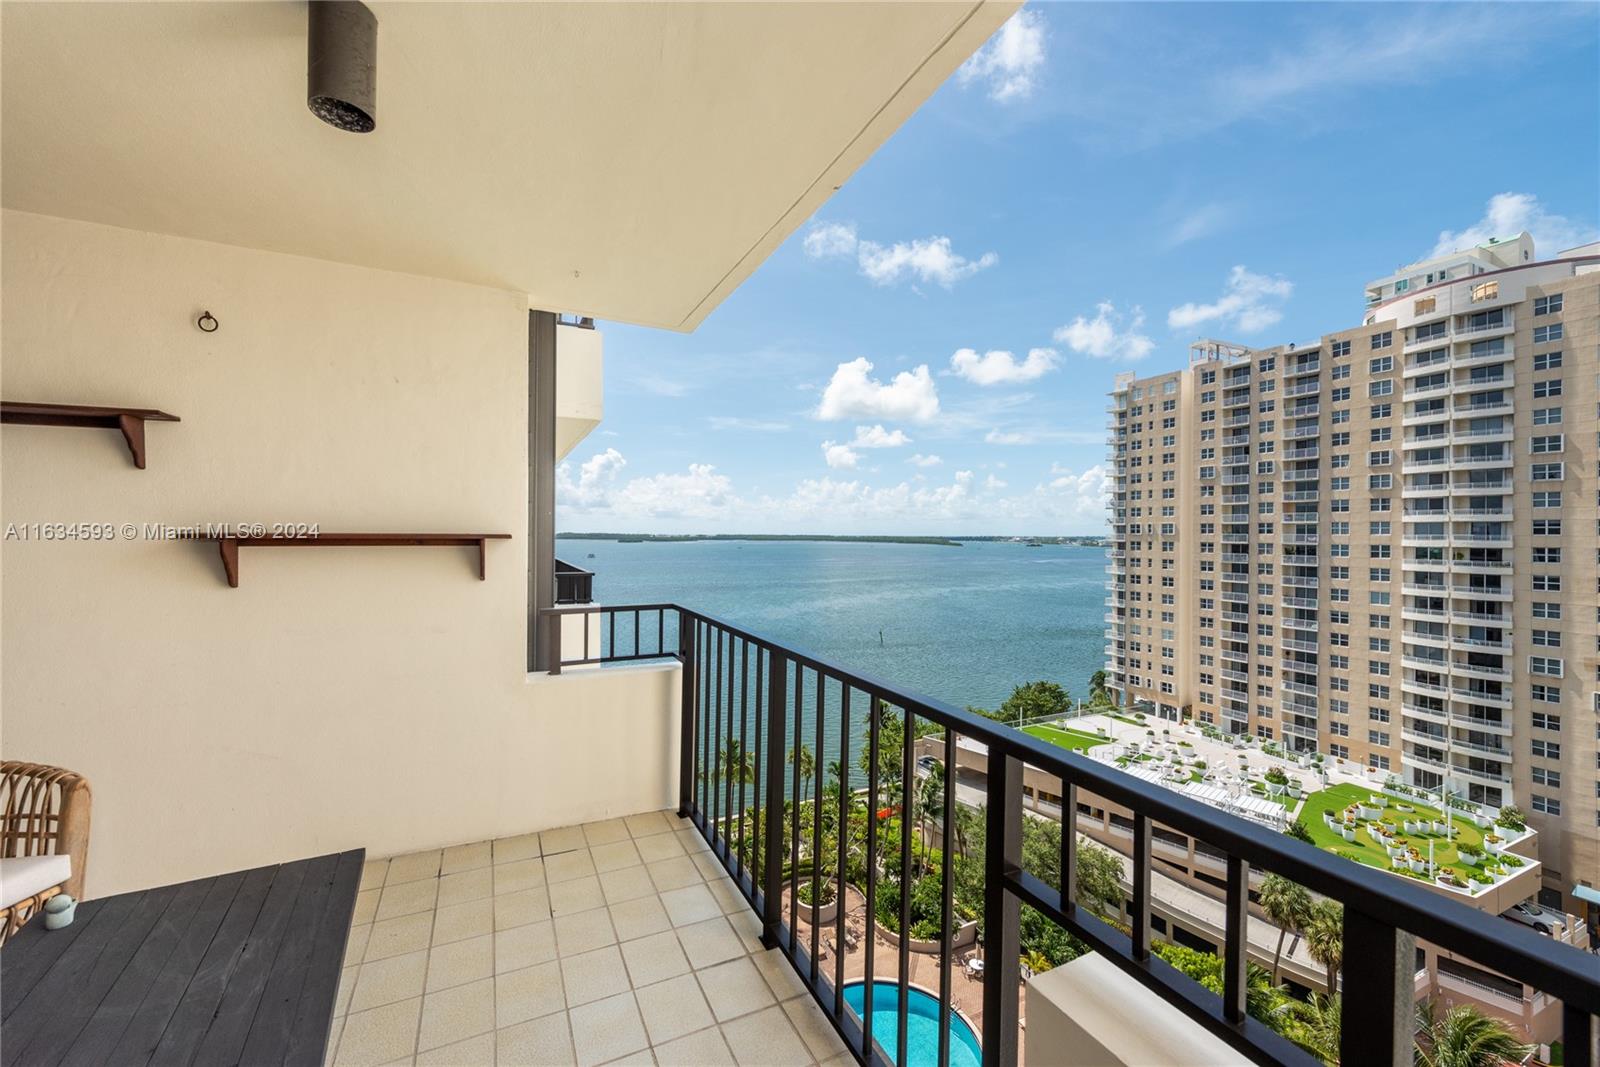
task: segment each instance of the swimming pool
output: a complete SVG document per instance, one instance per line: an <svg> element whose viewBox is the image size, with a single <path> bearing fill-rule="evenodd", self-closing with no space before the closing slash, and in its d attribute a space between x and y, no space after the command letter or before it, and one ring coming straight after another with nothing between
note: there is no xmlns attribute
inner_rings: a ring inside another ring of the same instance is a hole
<svg viewBox="0 0 1600 1067"><path fill-rule="evenodd" d="M906 1067L921 1067L938 1064L939 1038L938 1032L939 1006L937 998L919 989L910 988L907 1027L908 1056L905 1061ZM892 1061L897 1059L898 1019L897 1005L899 989L895 983L880 980L874 983L872 1028L873 1037ZM950 1020L950 1067L980 1067L981 1055L978 1039L964 1019L952 1009ZM843 991L846 1004L859 1017L862 1013L865 994L864 981L845 983Z"/></svg>

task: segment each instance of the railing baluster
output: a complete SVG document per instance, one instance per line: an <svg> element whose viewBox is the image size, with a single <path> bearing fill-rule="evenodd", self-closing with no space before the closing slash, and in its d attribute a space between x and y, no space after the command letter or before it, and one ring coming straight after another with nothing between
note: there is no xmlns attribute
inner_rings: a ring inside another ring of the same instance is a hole
<svg viewBox="0 0 1600 1067"><path fill-rule="evenodd" d="M849 731L851 696L851 686L841 683L839 812L838 819L838 850L836 876L835 983L834 1014L842 1017L844 1010L843 988L846 945L845 935L847 906L845 890L850 820L849 802L850 796Z"/></svg>
<svg viewBox="0 0 1600 1067"><path fill-rule="evenodd" d="M820 872L822 864L822 842L821 831L824 784L823 774L825 761L824 724L825 676L819 669L816 674L814 717L815 750L813 755L814 781L812 807L812 839L810 857L812 893L812 912L810 945L811 955L810 980L814 986L819 973L820 923L816 920L820 897Z"/></svg>
<svg viewBox="0 0 1600 1067"><path fill-rule="evenodd" d="M903 1067L909 1063L908 1044L910 965L909 949L910 939L910 901L912 877L912 820L914 775L914 717L909 708L902 708L902 750L900 755L901 799L900 809L901 831L900 896L897 1007L897 1060Z"/></svg>
<svg viewBox="0 0 1600 1067"><path fill-rule="evenodd" d="M1343 995L1342 1015L1360 1024L1341 1028L1340 1062L1365 1067L1408 1067L1413 1060L1415 937L1347 905L1344 912L1344 958L1362 963L1362 980L1346 983Z"/></svg>
<svg viewBox="0 0 1600 1067"><path fill-rule="evenodd" d="M767 820L764 830L765 841L762 882L764 896L762 944L769 949L778 946L782 922L783 822L783 779L785 727L785 695L786 669L784 658L774 649L769 652L767 707L767 744L766 753L767 773L765 781Z"/></svg>
<svg viewBox="0 0 1600 1067"><path fill-rule="evenodd" d="M984 1067L1010 1067L1018 1061L1020 906L1017 897L1006 889L1006 880L1021 869L1022 762L991 745L988 753L986 787L984 973L982 1060Z"/></svg>
<svg viewBox="0 0 1600 1067"><path fill-rule="evenodd" d="M696 624L680 611L678 619L679 654L682 674L681 686L679 775L679 818L687 818L691 814L694 797L694 765L697 707L696 659L697 655L695 638Z"/></svg>
<svg viewBox="0 0 1600 1067"><path fill-rule="evenodd" d="M1596 1067L1594 1052L1595 1037L1594 1028L1594 1016L1579 1006L1565 1003L1562 1010L1564 1067Z"/></svg>
<svg viewBox="0 0 1600 1067"><path fill-rule="evenodd" d="M549 615L544 618L548 632L547 645L547 673L558 676L561 672L561 633L563 621L563 617L559 615Z"/></svg>
<svg viewBox="0 0 1600 1067"><path fill-rule="evenodd" d="M941 933L939 1002L940 1006L938 1060L939 1067L948 1067L950 1056L950 1037L949 1033L952 991L953 941L953 889L952 885L956 776L956 735L952 726L945 727L941 824Z"/></svg>
<svg viewBox="0 0 1600 1067"><path fill-rule="evenodd" d="M738 694L735 677L739 661L737 649L738 638L730 633L728 640L727 738L719 738L723 749L722 767L723 783L722 831L724 844L723 857L725 864L729 863L736 846L732 836L734 824L733 797L733 783L734 773L733 762L734 708Z"/></svg>
<svg viewBox="0 0 1600 1067"><path fill-rule="evenodd" d="M1246 1018L1248 965L1247 925L1249 921L1249 864L1236 856L1229 856L1227 864L1223 990L1223 1016L1231 1023L1238 1025Z"/></svg>
<svg viewBox="0 0 1600 1067"><path fill-rule="evenodd" d="M750 645L747 639L743 645L741 673L741 705L739 725L739 746L738 763L734 771L738 785L737 826L737 870L741 879L746 870L746 769L752 757L748 747L750 684ZM756 657L759 664L759 649Z"/></svg>
<svg viewBox="0 0 1600 1067"><path fill-rule="evenodd" d="M640 635L641 621L641 613L639 609L634 609L633 613L634 629L634 635L632 652L633 656L638 657L641 652L641 639Z"/></svg>
<svg viewBox="0 0 1600 1067"><path fill-rule="evenodd" d="M794 666L793 699L793 744L790 749L792 756L790 774L792 784L793 804L791 823L791 848L789 858L789 889L790 903L789 928L790 936L789 953L792 961L798 959L799 939L797 935L801 805L801 778L800 751L803 746L803 728L802 724L804 667L797 659Z"/></svg>
<svg viewBox="0 0 1600 1067"><path fill-rule="evenodd" d="M1132 954L1136 960L1145 961L1149 959L1151 939L1150 907L1151 895L1151 824L1148 816L1135 812L1132 857L1132 905L1130 918Z"/></svg>
<svg viewBox="0 0 1600 1067"><path fill-rule="evenodd" d="M864 980L862 1025L863 1029L863 1059L869 1063L873 1062L873 1047L872 1024L875 981L874 957L876 924L875 898L878 835L879 775L879 733L883 704L879 696L873 693L869 698L868 723L868 825L865 900Z"/></svg>
<svg viewBox="0 0 1600 1067"><path fill-rule="evenodd" d="M715 721L720 712L713 695L716 691L720 673L714 663L719 631L715 629L708 623L705 629L704 654L705 658L704 685L705 714L701 717L705 726L701 757L700 814L708 841L713 844L715 840L715 827L711 820L712 797L711 780L714 765L711 749L715 732Z"/></svg>
<svg viewBox="0 0 1600 1067"><path fill-rule="evenodd" d="M1060 894L1062 910L1069 915L1073 915L1076 907L1078 877L1077 822L1077 786L1062 778L1061 803L1062 809L1060 855Z"/></svg>

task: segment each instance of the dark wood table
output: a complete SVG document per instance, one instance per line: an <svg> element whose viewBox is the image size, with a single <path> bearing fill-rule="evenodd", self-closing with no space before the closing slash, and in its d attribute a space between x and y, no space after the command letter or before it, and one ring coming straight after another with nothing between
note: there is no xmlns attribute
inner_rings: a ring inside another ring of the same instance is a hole
<svg viewBox="0 0 1600 1067"><path fill-rule="evenodd" d="M4 1065L103 1064L322 1064L365 852L356 850L79 903L73 925L49 932L37 917L0 947L0 1059Z"/></svg>

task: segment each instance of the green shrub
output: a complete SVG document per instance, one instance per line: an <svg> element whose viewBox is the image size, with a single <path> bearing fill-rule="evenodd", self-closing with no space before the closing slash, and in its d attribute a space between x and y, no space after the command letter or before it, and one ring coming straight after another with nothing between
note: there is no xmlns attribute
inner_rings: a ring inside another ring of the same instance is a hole
<svg viewBox="0 0 1600 1067"><path fill-rule="evenodd" d="M1496 820L1497 825L1519 832L1527 828L1524 814L1517 808L1512 805L1501 808Z"/></svg>

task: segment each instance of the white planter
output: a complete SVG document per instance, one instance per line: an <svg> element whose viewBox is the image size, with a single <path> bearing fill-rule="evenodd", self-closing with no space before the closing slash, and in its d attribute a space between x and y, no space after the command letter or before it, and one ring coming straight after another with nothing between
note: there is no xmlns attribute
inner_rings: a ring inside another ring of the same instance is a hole
<svg viewBox="0 0 1600 1067"><path fill-rule="evenodd" d="M1407 819L1402 825L1404 832L1408 834L1414 834L1418 832L1419 828L1419 824L1414 820Z"/></svg>
<svg viewBox="0 0 1600 1067"><path fill-rule="evenodd" d="M1482 857L1472 855L1458 851L1458 857L1460 862L1465 865L1476 867Z"/></svg>
<svg viewBox="0 0 1600 1067"><path fill-rule="evenodd" d="M1285 787L1279 784L1268 782L1267 787L1270 795L1275 796L1282 795L1285 791Z"/></svg>
<svg viewBox="0 0 1600 1067"><path fill-rule="evenodd" d="M1422 873L1426 867L1426 861L1419 859L1413 859L1408 861L1410 870L1415 873Z"/></svg>
<svg viewBox="0 0 1600 1067"><path fill-rule="evenodd" d="M1342 835L1345 841L1355 841L1355 829L1345 824L1342 829Z"/></svg>
<svg viewBox="0 0 1600 1067"><path fill-rule="evenodd" d="M1381 808L1387 804L1387 798L1380 794L1369 795L1369 801L1372 806Z"/></svg>
<svg viewBox="0 0 1600 1067"><path fill-rule="evenodd" d="M797 898L795 904L798 918L814 926L826 925L834 920L837 916L839 896L839 888L836 880L832 883L834 887L834 896L833 900L816 908Z"/></svg>
<svg viewBox="0 0 1600 1067"><path fill-rule="evenodd" d="M1291 782L1287 787L1287 791L1290 797L1297 799L1301 796L1302 791L1299 784Z"/></svg>
<svg viewBox="0 0 1600 1067"><path fill-rule="evenodd" d="M1500 855L1504 850L1505 846L1505 842L1495 842L1485 839L1484 844L1485 851L1491 855Z"/></svg>

